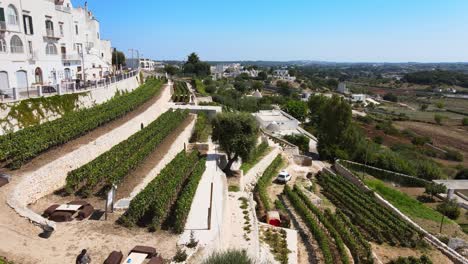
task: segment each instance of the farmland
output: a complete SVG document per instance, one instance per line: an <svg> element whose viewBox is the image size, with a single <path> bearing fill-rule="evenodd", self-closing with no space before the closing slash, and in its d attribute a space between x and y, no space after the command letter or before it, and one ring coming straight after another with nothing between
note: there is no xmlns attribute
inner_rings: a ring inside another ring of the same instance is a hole
<svg viewBox="0 0 468 264"><path fill-rule="evenodd" d="M172 100L177 103L188 103L191 101L190 97L192 96L191 95L186 82L182 81L176 81L174 84L174 93L172 97Z"/></svg>
<svg viewBox="0 0 468 264"><path fill-rule="evenodd" d="M149 80L147 83L138 88L133 92L116 97L105 103L91 108L70 113L61 118L35 126L26 128L12 134L0 136L0 159L4 164L13 169L17 169L33 158L53 147L64 144L73 139L83 135L100 126L118 118L135 109L154 96L160 91L163 83L159 80Z"/></svg>
<svg viewBox="0 0 468 264"><path fill-rule="evenodd" d="M67 177L67 182L66 189L68 193L78 192L81 196L88 196L96 191L100 192L102 189L106 189L112 184L118 184L127 175L129 171L137 167L162 141L169 134L187 117L188 113L184 111L172 111L170 110L161 116L156 120L145 128L128 139L122 142L84 166L69 173Z"/></svg>

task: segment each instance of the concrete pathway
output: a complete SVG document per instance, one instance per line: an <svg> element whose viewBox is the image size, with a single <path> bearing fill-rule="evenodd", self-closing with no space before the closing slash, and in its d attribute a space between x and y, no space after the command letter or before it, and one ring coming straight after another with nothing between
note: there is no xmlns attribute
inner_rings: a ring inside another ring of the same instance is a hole
<svg viewBox="0 0 468 264"><path fill-rule="evenodd" d="M227 181L224 173L218 168L217 163L219 156L216 152L214 144L209 141L209 149L207 159L205 172L202 176L192 203L191 209L189 213L184 232L179 239L179 244L184 244L189 241L191 232L193 232L200 245L211 251L220 247L223 240L222 236L225 231L223 229L224 215L227 210ZM210 203L211 189L213 185L212 207L211 214L211 229L209 229L208 218Z"/></svg>

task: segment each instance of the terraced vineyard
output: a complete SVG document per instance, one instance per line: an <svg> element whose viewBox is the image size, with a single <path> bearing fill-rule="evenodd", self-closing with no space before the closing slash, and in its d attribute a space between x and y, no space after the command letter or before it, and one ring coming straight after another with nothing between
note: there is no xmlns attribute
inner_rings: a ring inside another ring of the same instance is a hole
<svg viewBox="0 0 468 264"><path fill-rule="evenodd" d="M324 172L322 172L318 177L319 182L326 197L348 217L354 225L358 226L360 230L368 240L378 243L387 243L392 246L413 247L422 239L422 235L420 234L406 222L401 219L387 208L377 202L372 193L365 193L358 188L342 176Z"/></svg>
<svg viewBox="0 0 468 264"><path fill-rule="evenodd" d="M135 197L131 202L128 210L120 218L118 222L123 225L129 227L137 225L147 227L151 230L158 230L164 222L167 222L174 231L178 233L182 232L192 203L193 198L202 174L205 170L205 159L200 156L198 152L187 153L182 151L167 165L155 179L148 184L146 188Z"/></svg>
<svg viewBox="0 0 468 264"><path fill-rule="evenodd" d="M268 195L267 190L268 187L271 183L273 179L278 173L280 169L283 164L283 160L281 154L279 154L267 168L259 179L256 186L254 190L254 196L258 204L258 210L261 212L266 212L271 210L273 206ZM261 215L263 214L258 214Z"/></svg>
<svg viewBox="0 0 468 264"><path fill-rule="evenodd" d="M173 93L172 98L173 102L180 103L189 103L190 101L190 97L191 95L186 82L180 81L176 81L173 86L174 90L174 95Z"/></svg>
<svg viewBox="0 0 468 264"><path fill-rule="evenodd" d="M12 169L17 169L30 160L53 147L64 144L71 140L83 135L98 127L125 115L140 106L160 92L163 82L156 79L149 79L145 84L130 93L118 96L104 103L91 108L85 109L68 114L61 118L35 126L26 128L17 132L8 135L0 136L0 162Z"/></svg>
<svg viewBox="0 0 468 264"><path fill-rule="evenodd" d="M66 191L69 193L77 192L79 195L88 196L96 191L104 190L112 184L117 184L121 182L126 175L144 161L146 157L152 153L162 141L184 121L188 115L188 111L183 111L179 110L175 111L169 110L142 130L136 133L93 160L85 165L68 173L66 181Z"/></svg>

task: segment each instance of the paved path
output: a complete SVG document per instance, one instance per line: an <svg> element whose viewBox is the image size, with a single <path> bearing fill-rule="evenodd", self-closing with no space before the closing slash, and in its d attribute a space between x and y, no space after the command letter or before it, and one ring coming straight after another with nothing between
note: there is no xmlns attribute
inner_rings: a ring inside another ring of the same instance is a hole
<svg viewBox="0 0 468 264"><path fill-rule="evenodd" d="M206 165L206 169L198 186L188 217L184 232L181 236L179 243L183 244L190 240L190 232L193 232L199 244L211 249L215 249L221 246L223 229L224 215L226 211L227 193L227 183L225 175L217 166L217 159L219 156L215 151L214 145L210 141ZM211 221L211 229L208 229L208 214L210 203L211 186L213 184L212 214Z"/></svg>

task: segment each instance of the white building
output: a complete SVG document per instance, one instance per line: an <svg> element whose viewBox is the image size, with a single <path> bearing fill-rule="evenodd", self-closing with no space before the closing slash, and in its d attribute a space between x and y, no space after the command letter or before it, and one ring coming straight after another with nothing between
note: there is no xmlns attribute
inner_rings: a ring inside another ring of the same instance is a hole
<svg viewBox="0 0 468 264"><path fill-rule="evenodd" d="M128 68L137 69L139 66L141 70L151 71L155 70L156 66L156 62L154 60L145 58L139 58L141 59L135 58L129 58L131 59L126 59L126 65Z"/></svg>
<svg viewBox="0 0 468 264"><path fill-rule="evenodd" d="M279 70L275 70L273 75L272 77L279 80L292 81L292 82L296 80L296 77L294 76L290 76L289 71L290 70L285 69L281 69Z"/></svg>
<svg viewBox="0 0 468 264"><path fill-rule="evenodd" d="M253 114L260 126L262 128L273 134L283 135L290 134L296 134L299 126L299 121L293 117L283 111L279 110L262 110Z"/></svg>
<svg viewBox="0 0 468 264"><path fill-rule="evenodd" d="M348 90L345 82L341 82L338 84L337 91L338 92L342 94L348 94L349 92L349 90Z"/></svg>
<svg viewBox="0 0 468 264"><path fill-rule="evenodd" d="M351 101L354 102L364 102L365 104L367 96L364 94L352 94L351 97Z"/></svg>
<svg viewBox="0 0 468 264"><path fill-rule="evenodd" d="M57 86L72 82L76 79L96 80L108 75L111 69L112 54L110 41L102 40L100 34L100 24L93 15L86 7L73 8L70 0L0 0L0 92L9 96L14 96L13 87L16 91L39 86Z"/></svg>

